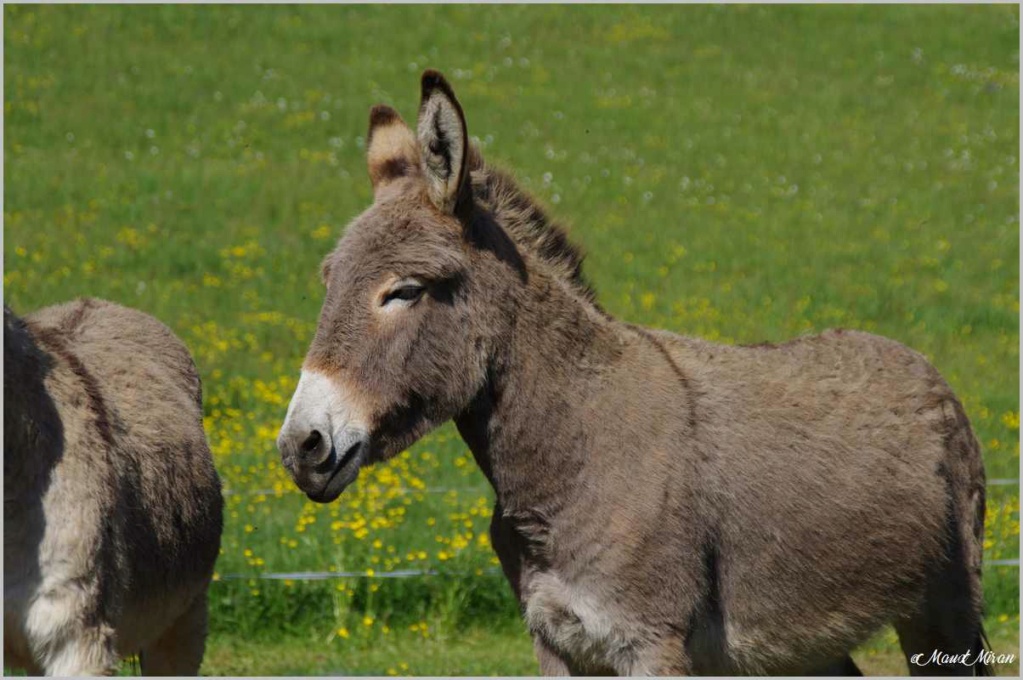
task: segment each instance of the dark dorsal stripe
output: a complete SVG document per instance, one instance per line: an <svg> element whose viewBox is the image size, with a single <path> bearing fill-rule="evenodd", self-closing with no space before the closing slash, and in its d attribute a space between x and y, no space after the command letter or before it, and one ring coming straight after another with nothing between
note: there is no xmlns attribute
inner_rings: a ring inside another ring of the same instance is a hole
<svg viewBox="0 0 1023 680"><path fill-rule="evenodd" d="M68 337L72 336L76 331L88 312L93 306L93 300L90 298L80 298L74 311L63 319L60 325L60 329L63 334Z"/></svg>
<svg viewBox="0 0 1023 680"><path fill-rule="evenodd" d="M68 366L81 383L85 392L88 404L88 409L93 416L96 430L107 447L113 447L115 443L110 413L101 389L97 380L80 359L68 346L60 329L47 327L40 328L29 322L27 325L36 341L40 343L46 351L56 356ZM73 315L80 317L79 309Z"/></svg>
<svg viewBox="0 0 1023 680"><path fill-rule="evenodd" d="M653 346L664 359L680 383L689 399L687 415L687 423L691 433L695 431L698 421L696 410L696 404L689 378L684 372L661 341L648 329L634 324L625 325L642 337Z"/></svg>

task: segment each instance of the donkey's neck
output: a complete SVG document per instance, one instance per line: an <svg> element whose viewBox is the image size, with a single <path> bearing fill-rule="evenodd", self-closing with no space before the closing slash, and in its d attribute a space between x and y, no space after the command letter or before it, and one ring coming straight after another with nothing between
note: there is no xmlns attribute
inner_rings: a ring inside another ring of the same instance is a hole
<svg viewBox="0 0 1023 680"><path fill-rule="evenodd" d="M501 506L510 510L549 506L564 496L565 485L585 467L587 455L584 442L587 401L598 389L602 374L622 354L619 325L559 280L544 277L530 283L520 304L511 337L492 362L487 383L464 413L455 419L457 427L496 492Z"/></svg>

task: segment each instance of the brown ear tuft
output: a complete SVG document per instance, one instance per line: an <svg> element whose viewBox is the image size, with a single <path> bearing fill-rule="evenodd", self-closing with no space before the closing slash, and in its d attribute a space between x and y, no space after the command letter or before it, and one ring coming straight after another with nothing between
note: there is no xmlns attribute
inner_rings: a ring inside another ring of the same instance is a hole
<svg viewBox="0 0 1023 680"><path fill-rule="evenodd" d="M398 178L418 172L419 160L418 144L414 133L403 121L397 111L387 105L376 105L371 110L367 146L367 159L369 174L374 190Z"/></svg>
<svg viewBox="0 0 1023 680"><path fill-rule="evenodd" d="M381 104L379 104L372 107L370 114L370 133L371 135L375 127L392 124L401 121L400 116L396 110L389 106Z"/></svg>

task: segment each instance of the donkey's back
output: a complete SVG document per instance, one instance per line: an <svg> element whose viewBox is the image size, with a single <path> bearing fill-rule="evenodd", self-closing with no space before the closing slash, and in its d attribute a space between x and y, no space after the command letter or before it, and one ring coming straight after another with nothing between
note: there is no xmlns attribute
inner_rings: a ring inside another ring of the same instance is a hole
<svg viewBox="0 0 1023 680"><path fill-rule="evenodd" d="M38 354L25 360L40 370L24 372L12 391L5 376L5 419L26 425L5 433L5 494L5 542L5 654L33 669L54 673L82 674L108 671L120 656L141 652L144 673L196 673L202 658L206 627L206 591L219 548L222 518L220 485L203 432L200 381L189 352L167 327L146 314L103 301L84 299L29 314L10 334L24 333ZM23 404L7 406L11 390Z"/></svg>
<svg viewBox="0 0 1023 680"><path fill-rule="evenodd" d="M713 538L715 605L727 618L706 617L695 635L711 672L792 672L807 668L808 654L823 662L840 656L885 623L894 623L906 650L981 650L981 562L985 480L980 450L963 410L948 384L922 355L894 341L859 331L832 331L779 345L728 347L660 332L652 335L678 363L694 396L693 428L686 448L698 464L705 517Z"/></svg>

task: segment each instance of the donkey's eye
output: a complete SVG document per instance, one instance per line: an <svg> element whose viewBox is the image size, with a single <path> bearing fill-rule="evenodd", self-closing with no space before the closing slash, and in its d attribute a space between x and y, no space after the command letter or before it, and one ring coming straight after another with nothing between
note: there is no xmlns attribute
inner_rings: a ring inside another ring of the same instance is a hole
<svg viewBox="0 0 1023 680"><path fill-rule="evenodd" d="M386 306L392 303L408 305L415 302L422 296L425 291L425 287L421 284L412 282L403 282L390 290L384 297L380 306Z"/></svg>

